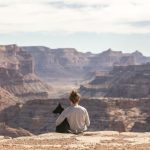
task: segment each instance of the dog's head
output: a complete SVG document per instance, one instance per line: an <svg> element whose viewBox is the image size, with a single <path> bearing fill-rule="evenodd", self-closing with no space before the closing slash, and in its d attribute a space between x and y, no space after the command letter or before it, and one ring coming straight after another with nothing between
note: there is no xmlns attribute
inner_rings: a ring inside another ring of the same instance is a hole
<svg viewBox="0 0 150 150"><path fill-rule="evenodd" d="M64 109L61 105L60 102L55 109L54 111L53 109L53 113L56 114L61 114L62 113Z"/></svg>

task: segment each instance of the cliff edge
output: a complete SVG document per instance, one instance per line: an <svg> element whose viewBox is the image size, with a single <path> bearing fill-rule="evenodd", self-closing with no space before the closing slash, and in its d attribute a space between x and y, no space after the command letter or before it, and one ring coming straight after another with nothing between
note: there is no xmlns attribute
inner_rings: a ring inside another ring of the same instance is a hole
<svg viewBox="0 0 150 150"><path fill-rule="evenodd" d="M23 137L12 139L8 137L0 137L0 149L7 150L33 150L37 149L44 150L67 150L71 149L72 150L105 150L150 150L150 133L132 133L128 132L124 133L124 132L121 133L113 131L103 131L101 132L86 132L82 134L76 135L70 134L50 133L39 135L40 136Z"/></svg>

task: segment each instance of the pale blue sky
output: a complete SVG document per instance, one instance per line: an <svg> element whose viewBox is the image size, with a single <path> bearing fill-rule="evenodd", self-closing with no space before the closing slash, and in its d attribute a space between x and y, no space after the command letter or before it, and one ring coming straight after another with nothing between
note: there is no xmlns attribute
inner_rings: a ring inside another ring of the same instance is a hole
<svg viewBox="0 0 150 150"><path fill-rule="evenodd" d="M129 35L121 34L108 34L104 33L100 34L92 33L82 33L70 34L48 33L20 33L15 34L4 34L0 36L0 39L1 43L6 44L16 43L19 45L26 45L26 46L30 45L34 45L47 46L51 48L70 47L76 48L78 50L83 52L90 51L94 53L98 53L105 50L109 48L111 48L118 51L120 50L124 52L133 52L137 50L141 51L144 55L150 56L150 43L149 45L150 39L150 34L133 34Z"/></svg>
<svg viewBox="0 0 150 150"><path fill-rule="evenodd" d="M110 48L114 50L126 52L132 52L136 50L140 51L145 55L150 56L150 1L148 0L81 0L0 0L0 44L10 44L14 43L22 46L25 45L36 45L47 46L51 48L68 47L72 47L78 50L83 52L90 51L94 53L98 53Z"/></svg>

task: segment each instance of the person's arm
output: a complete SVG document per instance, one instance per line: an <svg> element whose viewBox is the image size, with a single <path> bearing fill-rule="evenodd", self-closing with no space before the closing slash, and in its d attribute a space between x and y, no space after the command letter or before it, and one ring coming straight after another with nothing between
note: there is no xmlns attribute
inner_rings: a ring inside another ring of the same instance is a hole
<svg viewBox="0 0 150 150"><path fill-rule="evenodd" d="M60 115L56 121L56 126L60 125L64 120L66 117L66 110L64 110Z"/></svg>
<svg viewBox="0 0 150 150"><path fill-rule="evenodd" d="M86 125L89 126L90 124L89 114L88 113L86 109L85 114L86 115L85 118L86 116L85 121Z"/></svg>

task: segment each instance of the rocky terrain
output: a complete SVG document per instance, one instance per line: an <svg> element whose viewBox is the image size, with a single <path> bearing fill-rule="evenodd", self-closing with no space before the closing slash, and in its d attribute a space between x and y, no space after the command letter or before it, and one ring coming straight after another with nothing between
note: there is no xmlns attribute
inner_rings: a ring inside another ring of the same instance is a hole
<svg viewBox="0 0 150 150"><path fill-rule="evenodd" d="M15 105L20 102L20 100L12 94L7 91L4 89L0 87L0 111L1 111L11 106Z"/></svg>
<svg viewBox="0 0 150 150"><path fill-rule="evenodd" d="M62 79L68 81L71 79L79 81L87 78L87 76L92 75L93 72L110 71L113 67L114 66L118 66L137 65L145 63L150 62L150 57L146 57L142 55L143 54L138 51L134 51L136 52L130 54L126 53L122 53L121 51L114 51L110 49L98 54L93 54L89 52L87 53L82 53L73 48L66 48L52 49L47 47L37 46L30 46L26 47L22 47L23 50L26 51L32 55L35 61L35 70L37 74L47 80L53 81L55 79L60 80L58 79Z"/></svg>
<svg viewBox="0 0 150 150"><path fill-rule="evenodd" d="M33 55L33 56L35 60L35 71L41 76L52 78L58 78L56 79L63 78L80 78L83 76L85 69L84 71L84 67L89 63L89 57L90 57L94 56L90 53L82 53L73 48L57 49L52 49L45 47L40 47L37 46L33 47L23 47L23 49Z"/></svg>
<svg viewBox="0 0 150 150"><path fill-rule="evenodd" d="M60 98L65 97L69 90L78 89L81 85L80 91L83 96L93 97L98 96L111 96L136 97L140 97L147 96L149 92L148 91L147 85L144 85L140 88L136 85L132 83L128 85L128 86L120 82L116 82L116 78L119 76L125 77L120 73L113 73L108 75L108 73L115 66L139 65L150 61L150 58L143 56L140 52L136 51L130 54L119 51L113 51L110 49L99 54L85 53L78 52L76 49L71 48L67 48L51 49L46 47L38 46L20 47L16 45L0 45L0 86L9 92L20 98L24 100L41 99L51 97L56 98ZM44 81L50 83L54 88L43 82ZM134 92L138 88L139 90L138 95ZM122 93L124 88L127 90ZM116 86L111 87L115 83ZM70 86L63 86L67 84ZM130 82L128 81L122 81L125 82ZM90 82L89 84L84 84ZM103 82L102 84L99 82ZM147 91L145 90L147 87Z"/></svg>
<svg viewBox="0 0 150 150"><path fill-rule="evenodd" d="M142 65L118 66L115 66L113 70L109 73L102 75L97 75L95 79L86 84L80 86L80 92L82 96L87 97L98 97L102 96L111 97L121 97L134 98L149 97L150 95L150 63Z"/></svg>
<svg viewBox="0 0 150 150"><path fill-rule="evenodd" d="M50 133L44 134L37 136L25 137L21 137L13 139L6 137L1 136L0 139L0 149L5 150L33 150L37 149L44 150L69 150L67 149L76 150L150 150L150 133L130 133L126 132L126 133L122 132L122 133L110 131L104 131L100 132L86 132L82 134L78 135L68 134Z"/></svg>
<svg viewBox="0 0 150 150"><path fill-rule="evenodd" d="M31 54L27 53L27 52L22 50L21 48L14 44L10 45L0 45L0 64L1 68L5 68L17 70L22 74L25 75L23 74L33 73L34 71L34 67L33 56L32 58Z"/></svg>
<svg viewBox="0 0 150 150"><path fill-rule="evenodd" d="M150 132L150 98L140 99L134 99L112 98L101 98L99 99L83 99L80 104L87 108L90 116L91 124L89 128L90 131L111 130L123 132L125 131L144 132ZM11 128L19 129L23 129L33 134L38 134L50 132L55 132L55 122L58 116L58 115L52 113L58 104L60 102L65 109L69 104L68 99L48 99L46 100L36 100L28 101L25 103L19 103L15 105L9 107L0 112L0 122L3 123Z"/></svg>
<svg viewBox="0 0 150 150"><path fill-rule="evenodd" d="M76 49L52 49L45 47L19 47L16 45L9 45L5 46L0 46L0 136L0 149L5 150L29 150L33 149L54 150L80 149L95 150L150 150L150 82L150 64L142 64L149 62L150 58L144 56L139 52L137 51L131 54L125 54L121 52L115 52L110 49L99 54L85 53L78 52ZM79 135L54 133L55 129L55 122L58 116L52 112L60 102L65 109L69 104L68 99L64 98L54 98L49 99L49 94L53 89L38 77L39 75L43 80L58 84L55 84L57 90L50 94L53 97L57 97L58 92L60 97L64 97L66 86L69 94L72 88L76 88L84 81L85 84L80 87L80 91L83 97L81 104L88 110L91 122L90 126L88 129L89 131ZM64 84L61 86L59 85L59 81ZM73 82L75 86L71 86Z"/></svg>
<svg viewBox="0 0 150 150"><path fill-rule="evenodd" d="M8 45L2 46L1 44L0 49L0 87L1 87L9 92L23 100L35 99L40 98L47 98L49 92L52 88L46 84L41 80L36 75L34 71L34 61L32 56L28 52L24 51L19 47L16 45Z"/></svg>
<svg viewBox="0 0 150 150"><path fill-rule="evenodd" d="M41 98L41 99L48 98L48 94L51 89L47 84L43 82L33 73L29 73L24 75L20 74L21 73L16 70L12 69L1 68L0 71L1 76L0 77L0 86L6 90L22 100L27 100Z"/></svg>
<svg viewBox="0 0 150 150"><path fill-rule="evenodd" d="M108 74L110 70L111 71L114 66L140 65L141 64L145 63L150 62L150 57L146 57L142 55L143 54L138 51L136 51L130 54L128 53L124 53L120 51L114 51L110 49L107 50L101 53L95 54L89 53L91 52L84 53L80 52L73 48L64 48L52 49L47 47L39 46L28 46L24 47L20 47L26 52L33 56L35 67L34 72L39 76L45 81L53 85L53 89L51 93L50 92L51 97L58 98L63 98L72 90L81 88L80 87L80 85L83 85L81 89L82 92L81 92L83 96L89 96L87 97L96 96L101 96L105 95L105 88L103 88L104 91L99 92L101 90L93 89L89 85L88 83L88 88L85 84L94 79L97 75L101 75ZM86 90L91 91L91 95L88 91ZM98 92L95 92L97 90Z"/></svg>
<svg viewBox="0 0 150 150"><path fill-rule="evenodd" d="M21 103L21 100L17 97L15 97L15 96L4 89L0 87L0 112L1 112L10 107L16 106L17 105ZM24 129L20 128L15 128L9 127L9 126L4 123L6 122L0 122L0 135L8 136L8 135L12 137L24 136L28 136L31 135L29 136L33 135L28 131Z"/></svg>

